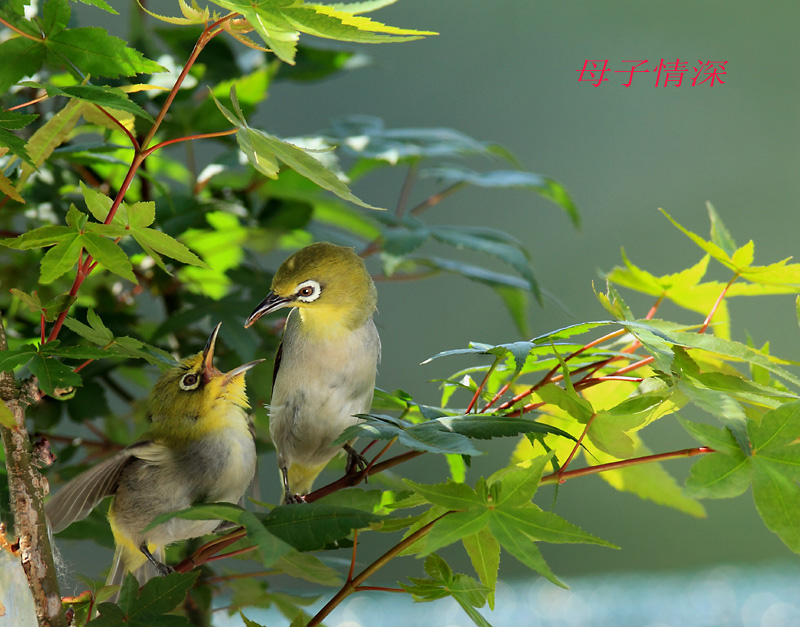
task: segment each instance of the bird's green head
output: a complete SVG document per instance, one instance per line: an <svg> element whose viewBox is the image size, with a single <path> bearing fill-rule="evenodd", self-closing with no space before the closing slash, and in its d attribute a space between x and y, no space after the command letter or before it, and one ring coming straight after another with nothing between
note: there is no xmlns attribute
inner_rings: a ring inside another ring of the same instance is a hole
<svg viewBox="0 0 800 627"><path fill-rule="evenodd" d="M175 366L164 372L154 385L149 399L148 416L152 423L151 434L155 437L171 438L183 441L198 438L212 431L231 427L230 421L241 420L243 410L250 407L246 394L244 376L246 371L264 360L250 362L225 373L220 372L213 364L214 349L221 322L213 330L203 351L182 360Z"/></svg>
<svg viewBox="0 0 800 627"><path fill-rule="evenodd" d="M263 315L284 307L298 307L305 328L326 335L331 335L363 325L376 309L377 291L362 259L350 248L327 243L316 243L297 251L283 262L274 277L270 293L256 308L246 321L245 326L249 327Z"/></svg>

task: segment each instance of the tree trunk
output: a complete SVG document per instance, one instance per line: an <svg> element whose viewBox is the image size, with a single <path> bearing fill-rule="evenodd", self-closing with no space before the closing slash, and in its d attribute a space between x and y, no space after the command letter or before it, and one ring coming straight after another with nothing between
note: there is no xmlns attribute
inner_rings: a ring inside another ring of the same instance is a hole
<svg viewBox="0 0 800 627"><path fill-rule="evenodd" d="M66 620L61 608L61 601L42 499L47 492L47 481L38 470L37 465L48 462L49 455L38 455L31 443L25 424L25 410L31 399L37 398L38 388L35 378L24 381L18 391L12 371L0 372L0 398L14 415L15 427L0 426L5 455L10 497L10 507L13 514L14 534L18 539L20 559L32 593L40 627L66 627ZM0 314L0 351L8 350L3 320Z"/></svg>

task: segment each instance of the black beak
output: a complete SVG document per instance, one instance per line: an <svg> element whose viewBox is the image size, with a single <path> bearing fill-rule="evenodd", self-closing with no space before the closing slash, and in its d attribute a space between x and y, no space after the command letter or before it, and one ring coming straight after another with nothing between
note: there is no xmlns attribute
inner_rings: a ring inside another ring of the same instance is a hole
<svg viewBox="0 0 800 627"><path fill-rule="evenodd" d="M291 298L287 297L282 297L273 292L269 292L265 299L260 303L245 321L244 327L248 328L253 324L261 317L276 310L286 306L291 302Z"/></svg>

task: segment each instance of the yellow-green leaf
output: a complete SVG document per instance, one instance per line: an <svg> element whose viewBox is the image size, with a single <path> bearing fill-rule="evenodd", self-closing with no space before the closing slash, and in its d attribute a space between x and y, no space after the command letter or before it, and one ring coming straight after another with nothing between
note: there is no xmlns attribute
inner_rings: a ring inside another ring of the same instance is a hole
<svg viewBox="0 0 800 627"><path fill-rule="evenodd" d="M98 264L110 271L134 283L139 284L133 272L132 265L128 257L122 249L114 242L104 237L91 233L84 233L82 236L82 242L87 251L94 257Z"/></svg>
<svg viewBox="0 0 800 627"><path fill-rule="evenodd" d="M14 416L12 412L8 407L4 401L0 401L0 425L4 426L8 428L13 428L16 426L16 422Z"/></svg>

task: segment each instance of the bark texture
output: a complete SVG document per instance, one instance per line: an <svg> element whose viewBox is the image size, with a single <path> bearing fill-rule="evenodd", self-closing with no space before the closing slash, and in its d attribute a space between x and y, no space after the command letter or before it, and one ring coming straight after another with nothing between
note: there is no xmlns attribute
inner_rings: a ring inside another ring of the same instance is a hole
<svg viewBox="0 0 800 627"><path fill-rule="evenodd" d="M12 371L0 372L0 398L14 415L15 427L0 426L5 455L10 497L10 506L13 513L14 534L18 540L20 558L32 592L40 627L66 627L67 623L63 612L52 551L43 506L43 498L48 490L47 481L38 470L38 465L49 461L48 454L40 455L41 450L33 448L25 424L25 409L39 394L36 380L32 378L24 381L18 389ZM3 320L0 314L0 351L8 350Z"/></svg>

